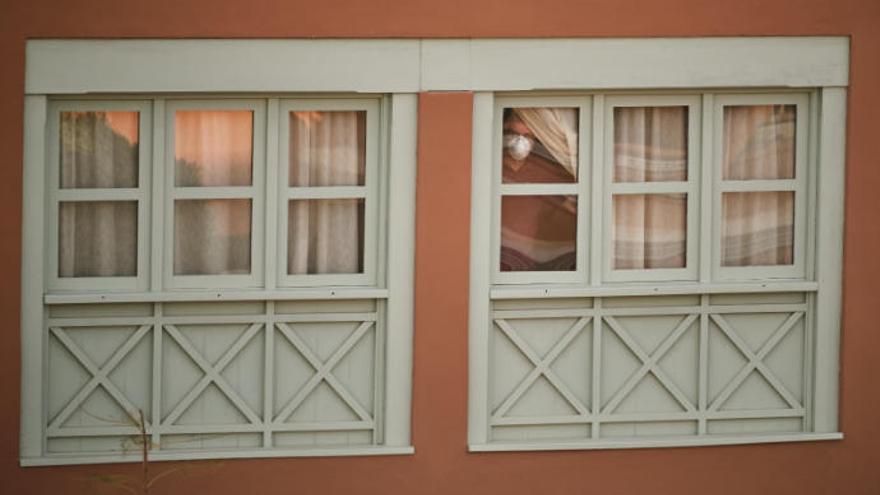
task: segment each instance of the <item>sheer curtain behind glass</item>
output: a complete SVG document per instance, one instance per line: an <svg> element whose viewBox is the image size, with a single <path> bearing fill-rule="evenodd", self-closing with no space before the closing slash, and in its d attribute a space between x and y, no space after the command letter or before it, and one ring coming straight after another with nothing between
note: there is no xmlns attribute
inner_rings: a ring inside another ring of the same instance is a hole
<svg viewBox="0 0 880 495"><path fill-rule="evenodd" d="M249 110L189 110L175 112L175 187L202 188L206 193L203 199L179 199L174 202L174 275L187 275L248 274L251 270L251 237L252 199L243 197L227 198L212 197L214 188L223 188L227 191L238 191L239 196L247 196L253 179L253 112Z"/></svg>
<svg viewBox="0 0 880 495"><path fill-rule="evenodd" d="M138 111L111 111L107 112L60 112L60 189L105 189L138 187ZM59 204L59 277L94 277L135 276L137 269L137 201L64 201Z"/></svg>
<svg viewBox="0 0 880 495"><path fill-rule="evenodd" d="M688 116L686 106L670 107L618 107L614 109L614 157L613 180L617 183L687 182ZM613 264L615 269L682 268L686 263L687 194L614 194L613 199L613 213L612 234L614 253Z"/></svg>
<svg viewBox="0 0 880 495"><path fill-rule="evenodd" d="M796 105L756 105L752 106L724 106L723 160L722 165L723 179L739 181L793 179L795 175ZM795 194L792 190L791 191L727 192L722 195L722 266L754 266L789 265L793 263Z"/></svg>
<svg viewBox="0 0 880 495"><path fill-rule="evenodd" d="M345 186L365 186L366 111L324 111L319 112L291 112L289 118L289 186L299 188L319 188ZM288 203L288 274L350 274L363 272L364 256L364 198L335 197L331 199L294 199Z"/></svg>

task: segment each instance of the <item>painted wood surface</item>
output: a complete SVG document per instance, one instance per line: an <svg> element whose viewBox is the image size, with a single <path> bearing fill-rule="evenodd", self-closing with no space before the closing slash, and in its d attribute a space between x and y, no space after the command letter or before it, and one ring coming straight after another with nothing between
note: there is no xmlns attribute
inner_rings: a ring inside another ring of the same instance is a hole
<svg viewBox="0 0 880 495"><path fill-rule="evenodd" d="M375 377L382 364L376 359L382 333L376 329L386 303L375 299L321 302L197 302L51 306L45 329L47 388L47 405L44 419L46 455L65 454L129 453L140 449L133 439L139 430L139 412L144 412L146 432L152 437L153 453L180 451L186 452L243 451L256 449L373 446L382 444L376 430L382 414Z"/></svg>

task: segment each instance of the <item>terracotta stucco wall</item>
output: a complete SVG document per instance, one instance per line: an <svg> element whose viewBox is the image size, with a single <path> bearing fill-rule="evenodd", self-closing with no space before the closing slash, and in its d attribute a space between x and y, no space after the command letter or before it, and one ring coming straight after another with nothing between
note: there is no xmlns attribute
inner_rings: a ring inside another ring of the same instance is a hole
<svg viewBox="0 0 880 495"><path fill-rule="evenodd" d="M299 0L153 0L145 3L116 0L1 0L0 5L0 205L0 309L5 337L0 353L0 493L102 493L85 480L96 473L138 475L139 465L21 469L17 462L20 370L19 339L22 124L25 39L49 37L100 38L125 37L457 37L851 35L851 82L848 107L847 178L841 421L847 439L839 442L730 447L546 453L470 454L466 452L467 320L471 95L459 93L422 94L420 98L415 363L413 434L417 455L400 457L249 460L226 461L209 471L176 474L157 484L153 493L231 493L533 494L538 493L675 494L880 494L880 391L877 384L880 377L880 331L875 314L880 292L880 138L880 0L749 0L727 1L683 0L326 0L312 3Z"/></svg>

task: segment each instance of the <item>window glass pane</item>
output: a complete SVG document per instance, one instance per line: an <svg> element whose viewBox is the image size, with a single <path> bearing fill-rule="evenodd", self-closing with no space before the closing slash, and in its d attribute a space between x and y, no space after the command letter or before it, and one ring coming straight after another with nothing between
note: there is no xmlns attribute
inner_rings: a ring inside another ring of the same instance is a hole
<svg viewBox="0 0 880 495"><path fill-rule="evenodd" d="M198 110L196 111L176 111L175 116L175 185L183 187L190 186L246 186L252 184L253 130L253 112L248 110L236 110L210 111Z"/></svg>
<svg viewBox="0 0 880 495"><path fill-rule="evenodd" d="M315 186L342 186L363 185L365 177L366 145L366 111L304 111L290 113L289 122L289 185L294 187Z"/></svg>
<svg viewBox="0 0 880 495"><path fill-rule="evenodd" d="M208 200L177 200L174 204L174 275L231 274L249 274L251 270L251 199L210 199Z"/></svg>
<svg viewBox="0 0 880 495"><path fill-rule="evenodd" d="M536 195L532 196L502 196L500 271L572 271L576 269L577 221L577 196L553 195Z"/></svg>
<svg viewBox="0 0 880 495"><path fill-rule="evenodd" d="M633 194L631 195L614 195L613 200L613 211L612 234L614 254L613 265L615 269L636 269L681 268L686 267L687 213L687 194Z"/></svg>
<svg viewBox="0 0 880 495"><path fill-rule="evenodd" d="M137 276L137 201L103 201L101 202L60 202L59 207L59 277L98 277Z"/></svg>
<svg viewBox="0 0 880 495"><path fill-rule="evenodd" d="M791 265L793 261L794 235L794 205L795 193L791 191L772 191L768 192L740 192L722 193L722 266L748 266Z"/></svg>
<svg viewBox="0 0 880 495"><path fill-rule="evenodd" d="M288 274L347 274L362 273L364 268L364 198L355 199L331 199L293 200L288 203Z"/></svg>
<svg viewBox="0 0 880 495"><path fill-rule="evenodd" d="M676 106L674 107L614 107L614 182L650 182L687 181L688 125L688 106Z"/></svg>
<svg viewBox="0 0 880 495"><path fill-rule="evenodd" d="M754 105L752 106L724 106L723 162L723 179L728 180L772 179L790 179L795 177L796 105Z"/></svg>
<svg viewBox="0 0 880 495"><path fill-rule="evenodd" d="M578 108L510 108L504 110L502 152L503 170L502 179L504 183L571 183L577 181L578 156Z"/></svg>
<svg viewBox="0 0 880 495"><path fill-rule="evenodd" d="M135 111L90 112L60 112L60 188L138 188L138 165L139 113Z"/></svg>

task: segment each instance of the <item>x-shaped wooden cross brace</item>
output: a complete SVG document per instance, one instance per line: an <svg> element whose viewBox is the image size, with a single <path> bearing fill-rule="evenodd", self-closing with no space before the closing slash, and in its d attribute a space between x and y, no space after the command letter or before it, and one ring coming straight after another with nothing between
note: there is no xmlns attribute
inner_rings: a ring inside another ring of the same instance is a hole
<svg viewBox="0 0 880 495"><path fill-rule="evenodd" d="M611 414L641 381L649 373L653 374L657 379L672 395L686 411L693 412L695 408L688 398L659 366L658 362L674 345L691 326L699 315L692 314L683 319L679 324L649 356L620 324L615 318L607 316L603 319L609 327L642 363L640 367L623 385L606 404L603 410L603 414Z"/></svg>
<svg viewBox="0 0 880 495"><path fill-rule="evenodd" d="M96 388L100 386L118 403L133 422L139 421L138 408L130 402L109 378L109 375L132 350L150 330L151 325L143 325L138 328L112 355L103 366L97 366L73 341L62 329L55 327L49 329L51 333L82 366L92 375L90 379L55 417L47 427L50 432L59 429L64 423L83 403ZM145 428L150 426L146 423Z"/></svg>
<svg viewBox="0 0 880 495"><path fill-rule="evenodd" d="M191 405L203 392L208 385L214 383L220 390L252 424L261 423L261 419L228 383L221 373L260 330L264 324L254 322L232 345L215 364L209 363L184 335L173 325L168 324L164 325L164 329L199 368L203 371L204 375L164 419L163 424L172 425Z"/></svg>
<svg viewBox="0 0 880 495"><path fill-rule="evenodd" d="M763 361L767 356L788 333L804 314L800 312L795 312L790 315L762 346L757 353L753 352L726 320L720 314L711 314L711 318L727 337L749 361L733 378L716 397L709 407L710 411L717 411L741 385L753 370L757 370L791 408L796 409L802 408L801 404L785 386L782 382L781 383Z"/></svg>
<svg viewBox="0 0 880 495"><path fill-rule="evenodd" d="M305 400L312 391L323 381L328 384L362 421L372 421L370 413L365 410L358 401L339 381L331 372L336 366L361 339L372 326L373 321L364 321L351 333L326 361L322 361L310 348L302 338L285 323L276 323L277 327L290 343L306 360L316 372L282 408L275 418L275 422L284 422Z"/></svg>
<svg viewBox="0 0 880 495"><path fill-rule="evenodd" d="M590 317L582 317L557 341L546 355L540 358L527 342L526 343L505 319L496 319L495 323L524 356L531 362L534 367L519 383L493 413L493 420L503 417L540 376L544 376L550 383L580 415L588 415L589 411L551 368L552 364L580 332L584 329L591 319Z"/></svg>

